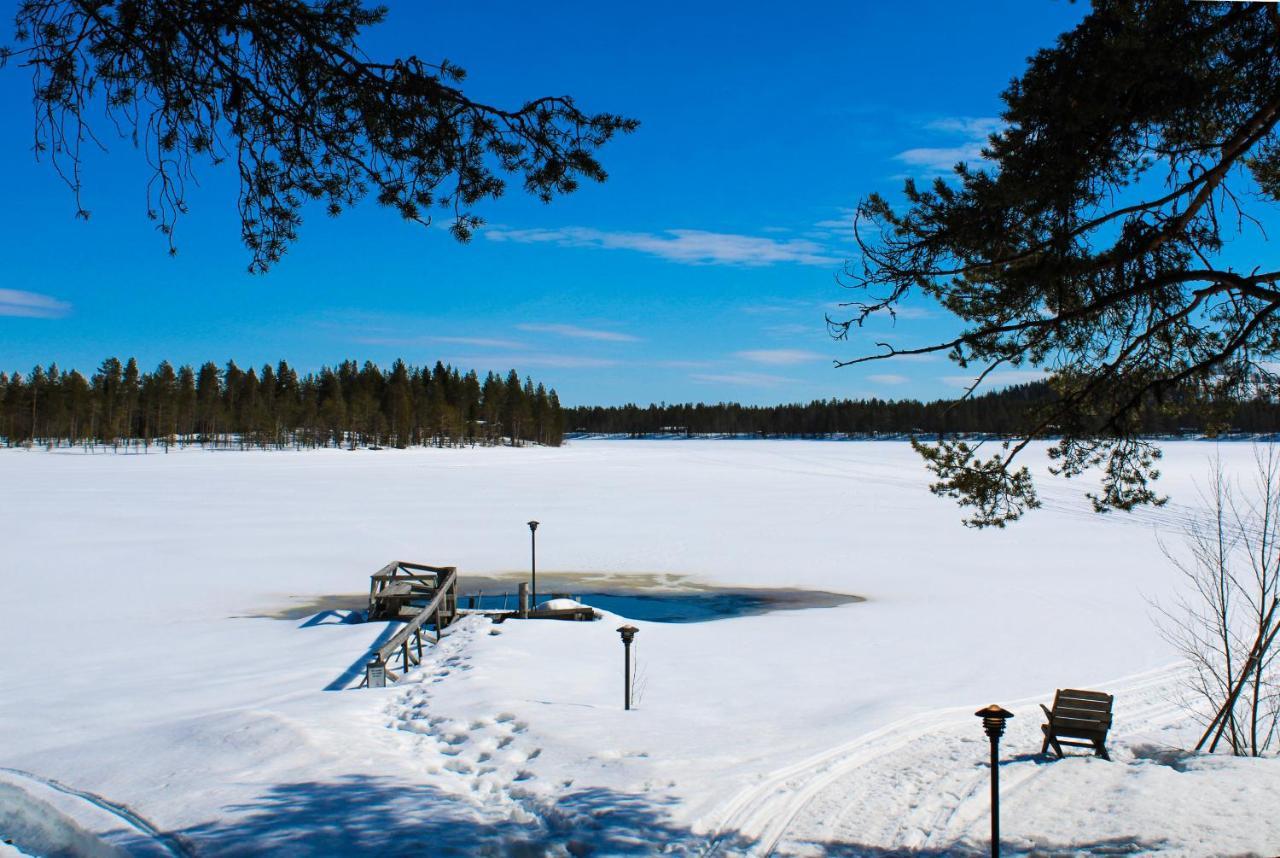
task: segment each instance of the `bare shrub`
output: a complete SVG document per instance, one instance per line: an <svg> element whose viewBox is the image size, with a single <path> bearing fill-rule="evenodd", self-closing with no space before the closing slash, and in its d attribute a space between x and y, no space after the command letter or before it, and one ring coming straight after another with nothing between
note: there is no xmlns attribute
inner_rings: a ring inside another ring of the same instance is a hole
<svg viewBox="0 0 1280 858"><path fill-rule="evenodd" d="M1280 679L1275 642L1280 622L1280 451L1274 444L1255 447L1256 470L1252 482L1243 484L1227 475L1219 458L1212 459L1208 483L1201 489L1201 508L1184 524L1182 549L1162 545L1165 554L1182 574L1184 586L1172 608L1159 608L1161 630L1191 664L1189 691L1205 729L1195 749L1214 752L1225 737L1233 754L1259 756L1280 742Z"/></svg>

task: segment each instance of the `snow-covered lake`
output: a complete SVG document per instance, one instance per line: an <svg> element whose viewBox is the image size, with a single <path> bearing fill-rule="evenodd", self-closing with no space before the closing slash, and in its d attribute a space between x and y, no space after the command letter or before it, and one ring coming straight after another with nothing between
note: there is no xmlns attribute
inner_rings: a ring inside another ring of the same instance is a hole
<svg viewBox="0 0 1280 858"><path fill-rule="evenodd" d="M1249 444L1169 443L1161 486L1175 502L1132 515L1094 516L1079 484L1043 481L1044 509L1002 532L964 529L958 508L927 493L927 475L905 442L585 441L556 449L152 453L146 456L0 450L0 836L110 855L110 843L134 854L348 854L650 854L888 854L907 847L954 855L986 848L985 741L972 710L997 701L1017 713L1005 740L1005 853L1122 850L1192 855L1280 851L1278 761L1187 760L1168 750L1192 729L1172 700L1175 655L1153 626L1150 600L1168 598L1177 580L1157 541L1171 543L1215 448L1233 469L1249 471ZM393 558L456 566L463 581L527 568L530 518L538 518L538 572L676 576L727 587L800 588L861 595L867 602L684 624L637 622L637 709L622 712L618 623L490 622L477 616L458 624L404 684L380 690L324 691L357 666L386 625L267 618L282 606L362 590L369 574ZM1085 758L1039 763L1039 708L1059 686L1116 692L1115 763Z"/></svg>

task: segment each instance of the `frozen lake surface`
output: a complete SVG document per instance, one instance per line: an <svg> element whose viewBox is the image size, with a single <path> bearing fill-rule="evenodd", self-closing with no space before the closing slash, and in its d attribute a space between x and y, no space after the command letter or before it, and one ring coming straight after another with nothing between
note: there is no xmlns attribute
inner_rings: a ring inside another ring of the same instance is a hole
<svg viewBox="0 0 1280 858"><path fill-rule="evenodd" d="M1042 510L1003 532L962 528L959 509L927 493L928 476L906 443L587 441L556 449L155 453L143 456L0 450L0 653L0 833L164 854L641 854L976 854L986 847L984 739L971 712L994 701L1016 712L1005 740L1006 854L1274 854L1280 822L1270 810L1280 783L1277 762L1179 756L1194 725L1177 705L1176 655L1152 625L1152 602L1171 599L1177 580L1158 542L1175 543L1214 445L1171 442L1162 469L1171 505L1130 515L1091 514L1082 482L1045 481ZM372 572L393 558L458 567L462 579L505 579L528 564L528 519L538 518L539 592L610 593L588 584L543 590L542 578L586 569L645 588L661 585L860 594L866 601L769 611L704 622L656 622L629 615L638 602L612 605L604 623L460 621L403 684L381 690L333 691L389 627L321 613L330 594L359 592ZM1117 694L1112 763L1084 758L1039 762L1039 707L1059 687L1099 688ZM621 712L619 620L636 622L637 709ZM1221 446L1228 468L1248 474L1248 444Z"/></svg>

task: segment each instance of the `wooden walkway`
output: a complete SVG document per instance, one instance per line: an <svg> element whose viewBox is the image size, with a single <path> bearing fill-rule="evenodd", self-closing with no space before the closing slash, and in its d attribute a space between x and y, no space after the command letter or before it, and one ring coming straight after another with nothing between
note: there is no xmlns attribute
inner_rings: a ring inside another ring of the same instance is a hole
<svg viewBox="0 0 1280 858"><path fill-rule="evenodd" d="M380 665L388 681L396 681L413 666L421 663L424 634L428 625L433 627L435 641L439 641L442 630L457 618L457 567L437 567L403 561L393 561L371 576L368 616L370 620L405 620L405 625L376 651L372 665ZM369 684L369 670L360 686ZM393 669L393 663L397 658L399 670Z"/></svg>
<svg viewBox="0 0 1280 858"><path fill-rule="evenodd" d="M509 619L595 620L600 616L588 606L560 609L530 609L525 584L520 583L518 601L523 606L515 610L483 610L475 607L480 595L471 597L471 608L460 609L458 605L458 579L456 566L439 567L405 561L393 561L371 575L368 612L368 620L404 621L404 625L374 653L359 687L374 685L397 681L413 667L422 663L424 635L432 633L437 643L444 629L465 614L482 614L499 623Z"/></svg>

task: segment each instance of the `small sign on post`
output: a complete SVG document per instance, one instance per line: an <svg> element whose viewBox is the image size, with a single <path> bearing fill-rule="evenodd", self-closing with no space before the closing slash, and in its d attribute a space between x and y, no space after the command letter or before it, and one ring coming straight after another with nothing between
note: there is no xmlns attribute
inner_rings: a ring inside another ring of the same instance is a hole
<svg viewBox="0 0 1280 858"><path fill-rule="evenodd" d="M386 687L386 679L385 664L377 657L367 663L366 670L367 687L372 688L382 688Z"/></svg>

